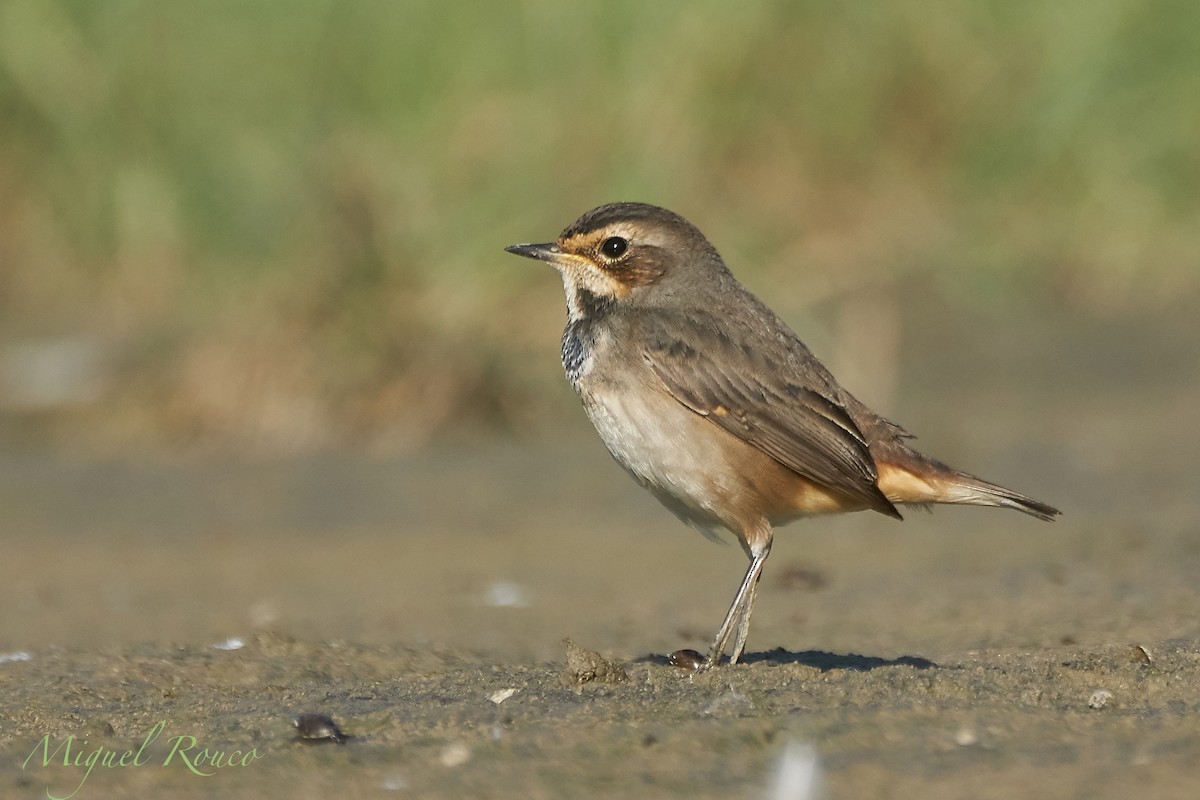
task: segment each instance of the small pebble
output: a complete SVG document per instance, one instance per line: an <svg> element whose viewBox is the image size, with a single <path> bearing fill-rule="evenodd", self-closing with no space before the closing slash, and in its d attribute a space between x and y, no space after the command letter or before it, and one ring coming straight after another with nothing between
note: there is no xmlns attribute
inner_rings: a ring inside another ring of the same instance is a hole
<svg viewBox="0 0 1200 800"><path fill-rule="evenodd" d="M222 642L214 643L210 646L215 649L226 651L232 651L241 649L245 647L245 643L244 639L237 637L231 637Z"/></svg>
<svg viewBox="0 0 1200 800"><path fill-rule="evenodd" d="M488 699L495 704L500 704L514 695L518 689L515 688L505 688L494 692L489 695Z"/></svg>
<svg viewBox="0 0 1200 800"><path fill-rule="evenodd" d="M292 721L298 732L296 739L300 741L311 742L333 741L339 744L344 744L349 737L342 732L334 720L327 715L316 713L305 713L298 716Z"/></svg>
<svg viewBox="0 0 1200 800"><path fill-rule="evenodd" d="M969 728L964 727L959 729L955 735L955 743L963 747L972 746L978 743L978 738L975 732Z"/></svg>
<svg viewBox="0 0 1200 800"><path fill-rule="evenodd" d="M691 649L682 649L669 654L668 659L670 664L678 668L692 671L696 671L704 664L705 658L702 654L695 650Z"/></svg>
<svg viewBox="0 0 1200 800"><path fill-rule="evenodd" d="M1131 649L1134 660L1140 663L1147 664L1153 664L1153 659L1149 649L1141 645L1133 645Z"/></svg>
<svg viewBox="0 0 1200 800"><path fill-rule="evenodd" d="M1089 707L1093 709L1101 709L1107 706L1113 696L1111 692L1100 688L1092 693L1088 700Z"/></svg>

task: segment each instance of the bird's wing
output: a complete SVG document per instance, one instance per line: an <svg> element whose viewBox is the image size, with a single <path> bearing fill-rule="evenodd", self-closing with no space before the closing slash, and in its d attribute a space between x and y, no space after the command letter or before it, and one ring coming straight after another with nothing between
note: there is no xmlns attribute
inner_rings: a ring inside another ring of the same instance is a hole
<svg viewBox="0 0 1200 800"><path fill-rule="evenodd" d="M691 314L686 321L676 317L661 317L646 324L643 357L669 393L682 404L806 478L892 516L901 516L876 485L877 471L864 436L836 396L836 384L826 370L780 322L778 330L760 334L749 328L740 329L736 344L716 318L707 314ZM772 359L767 354L780 348L780 332L789 346L782 357Z"/></svg>

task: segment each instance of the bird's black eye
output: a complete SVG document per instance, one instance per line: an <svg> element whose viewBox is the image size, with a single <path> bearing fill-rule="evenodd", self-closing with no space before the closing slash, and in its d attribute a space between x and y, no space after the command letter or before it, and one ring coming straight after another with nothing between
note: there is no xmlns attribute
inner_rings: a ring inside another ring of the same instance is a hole
<svg viewBox="0 0 1200 800"><path fill-rule="evenodd" d="M607 257L613 259L618 258L625 253L628 247L628 241L622 237L614 236L606 239L601 246L601 252Z"/></svg>

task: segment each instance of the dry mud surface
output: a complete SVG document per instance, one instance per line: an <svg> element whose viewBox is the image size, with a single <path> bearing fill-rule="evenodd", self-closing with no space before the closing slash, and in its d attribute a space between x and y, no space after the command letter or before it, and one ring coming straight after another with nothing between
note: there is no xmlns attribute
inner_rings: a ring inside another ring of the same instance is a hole
<svg viewBox="0 0 1200 800"><path fill-rule="evenodd" d="M0 580L0 797L419 797L423 798L768 797L784 753L811 746L827 798L1200 797L1200 514L1195 485L1199 350L1194 322L1155 325L1031 328L948 347L942 334L915 332L910 363L890 412L918 434L927 452L1060 505L1066 515L1052 526L1012 513L973 508L910 514L902 525L874 514L810 521L782 529L764 575L745 664L697 675L665 663L671 650L706 647L745 565L739 549L713 545L677 523L612 465L581 419L546 440L449 442L400 459L334 454L282 461L206 457L101 459L27 452L0 457L0 505L6 510ZM299 740L291 720L302 713L328 714L348 737L344 742ZM596 654L568 663L566 639Z"/></svg>

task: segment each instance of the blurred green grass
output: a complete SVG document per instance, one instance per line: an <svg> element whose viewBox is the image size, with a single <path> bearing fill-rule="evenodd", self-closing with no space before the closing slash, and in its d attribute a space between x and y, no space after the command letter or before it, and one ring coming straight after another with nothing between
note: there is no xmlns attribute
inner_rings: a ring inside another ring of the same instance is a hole
<svg viewBox="0 0 1200 800"><path fill-rule="evenodd" d="M786 310L906 288L1005 311L1035 303L1099 313L1151 313L1200 295L1200 8L1182 1L846 2L483 3L183 2L0 0L0 344L78 336L101 341L111 376L86 402L4 411L25 428L69 420L98 440L231 441L300 448L364 436L393 447L467 420L511 427L552 412L563 391L554 356L563 303L554 277L500 252L513 241L550 239L582 210L615 199L638 199L672 207L706 230L745 280Z"/></svg>

